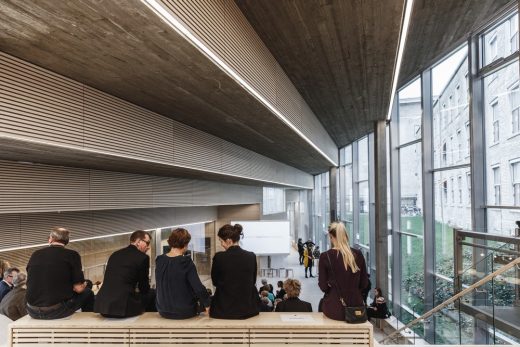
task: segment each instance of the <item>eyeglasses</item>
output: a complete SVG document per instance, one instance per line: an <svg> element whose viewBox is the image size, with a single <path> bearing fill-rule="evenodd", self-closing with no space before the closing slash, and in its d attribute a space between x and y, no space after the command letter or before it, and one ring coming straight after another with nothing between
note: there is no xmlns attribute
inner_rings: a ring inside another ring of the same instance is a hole
<svg viewBox="0 0 520 347"><path fill-rule="evenodd" d="M145 241L147 240L142 240L141 238L141 241L145 242L147 246L149 246L151 241L152 240Z"/></svg>

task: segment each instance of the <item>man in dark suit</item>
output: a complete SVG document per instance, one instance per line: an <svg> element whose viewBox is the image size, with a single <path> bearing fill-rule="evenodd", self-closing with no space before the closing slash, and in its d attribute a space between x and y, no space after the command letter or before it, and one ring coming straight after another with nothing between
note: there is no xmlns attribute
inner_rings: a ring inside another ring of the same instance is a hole
<svg viewBox="0 0 520 347"><path fill-rule="evenodd" d="M15 275L19 273L19 269L14 267L13 267L6 269L6 270L3 275L3 279L0 282L0 301L2 301L3 297L7 295L13 288L14 287L13 283L13 279Z"/></svg>
<svg viewBox="0 0 520 347"><path fill-rule="evenodd" d="M149 256L145 253L150 249L151 235L145 231L139 230L132 233L129 246L113 253L110 257L108 261L102 285L96 297L94 311L106 317L115 318L120 318L136 316L146 311L155 311L155 291L150 289L149 281L148 277L149 273L150 261ZM135 292L137 288L140 292Z"/></svg>
<svg viewBox="0 0 520 347"><path fill-rule="evenodd" d="M300 281L292 279L287 279L284 283L283 287L287 295L287 299L278 303L275 310L277 312L312 312L312 306L309 302L303 301L298 298L301 290L301 285Z"/></svg>

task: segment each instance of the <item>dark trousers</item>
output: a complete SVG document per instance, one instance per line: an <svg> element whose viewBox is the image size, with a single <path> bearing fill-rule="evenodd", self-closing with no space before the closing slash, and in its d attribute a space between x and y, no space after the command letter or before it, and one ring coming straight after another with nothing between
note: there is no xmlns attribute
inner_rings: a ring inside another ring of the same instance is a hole
<svg viewBox="0 0 520 347"><path fill-rule="evenodd" d="M303 252L299 252L299 261L300 265L303 265L304 255L304 253Z"/></svg>
<svg viewBox="0 0 520 347"><path fill-rule="evenodd" d="M307 279L307 271L309 268L309 274L312 278L313 274L312 276L312 266L308 266L310 267L305 267L305 276Z"/></svg>
<svg viewBox="0 0 520 347"><path fill-rule="evenodd" d="M48 320L64 318L69 316L81 308L83 312L92 312L94 304L94 294L88 287L80 294L76 294L70 299L54 306L50 308L42 307L36 307L27 305L27 311L30 316L35 319L41 319Z"/></svg>
<svg viewBox="0 0 520 347"><path fill-rule="evenodd" d="M139 299L141 302L141 304L131 310L127 309L125 315L116 315L101 313L102 316L108 318L125 318L130 317L137 316L145 312L157 312L156 305L156 293L155 289L151 289L148 293L139 295Z"/></svg>

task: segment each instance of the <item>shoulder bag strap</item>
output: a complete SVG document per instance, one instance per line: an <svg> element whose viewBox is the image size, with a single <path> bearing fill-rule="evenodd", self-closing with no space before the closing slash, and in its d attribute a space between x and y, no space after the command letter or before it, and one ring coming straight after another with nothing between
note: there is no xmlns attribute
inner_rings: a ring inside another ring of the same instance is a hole
<svg viewBox="0 0 520 347"><path fill-rule="evenodd" d="M330 266L333 282L337 286L338 294L341 304L345 307L347 306L341 294L341 288L336 280L331 261L329 256L328 251L326 253Z"/></svg>

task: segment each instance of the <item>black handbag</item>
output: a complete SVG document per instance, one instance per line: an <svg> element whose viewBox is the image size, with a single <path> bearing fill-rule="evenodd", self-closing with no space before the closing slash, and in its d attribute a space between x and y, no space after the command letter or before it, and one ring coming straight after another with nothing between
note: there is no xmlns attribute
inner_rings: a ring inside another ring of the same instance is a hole
<svg viewBox="0 0 520 347"><path fill-rule="evenodd" d="M329 261L330 266L333 277L333 282L337 286L338 294L341 304L344 310L345 321L350 324L356 324L365 323L368 319L366 306L347 306L344 299L341 295L341 288L335 278L335 275L333 270L332 265L328 252L326 252L327 257Z"/></svg>

